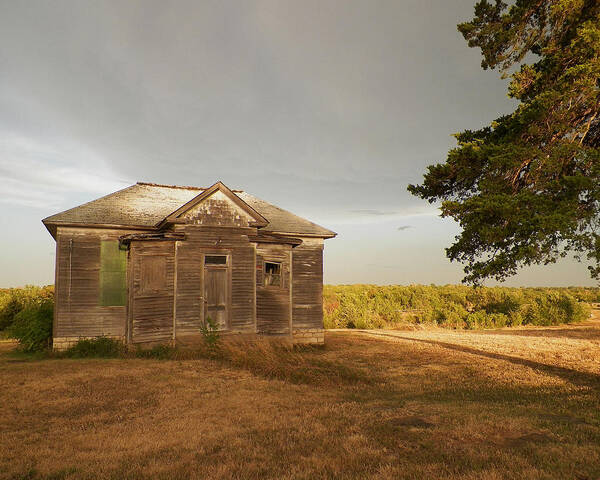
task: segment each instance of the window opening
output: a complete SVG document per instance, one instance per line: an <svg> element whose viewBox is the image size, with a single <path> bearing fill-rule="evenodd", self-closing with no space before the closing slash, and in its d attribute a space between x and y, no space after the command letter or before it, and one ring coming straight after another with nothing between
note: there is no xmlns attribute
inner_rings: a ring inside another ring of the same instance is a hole
<svg viewBox="0 0 600 480"><path fill-rule="evenodd" d="M264 262L264 281L265 286L281 286L281 263L269 262Z"/></svg>

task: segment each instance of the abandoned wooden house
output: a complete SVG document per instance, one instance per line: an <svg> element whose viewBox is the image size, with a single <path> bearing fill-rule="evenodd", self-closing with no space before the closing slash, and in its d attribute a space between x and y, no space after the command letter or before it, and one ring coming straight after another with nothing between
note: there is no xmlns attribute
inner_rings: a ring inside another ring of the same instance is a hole
<svg viewBox="0 0 600 480"><path fill-rule="evenodd" d="M121 339L127 343L182 342L201 338L200 327L209 316L223 333L281 335L303 343L322 343L324 339L322 304L323 241L335 233L242 191L231 190L219 182L208 188L184 187L139 183L101 198L44 219L44 224L56 241L55 304L53 331L53 348L63 349L83 338L108 337Z"/></svg>

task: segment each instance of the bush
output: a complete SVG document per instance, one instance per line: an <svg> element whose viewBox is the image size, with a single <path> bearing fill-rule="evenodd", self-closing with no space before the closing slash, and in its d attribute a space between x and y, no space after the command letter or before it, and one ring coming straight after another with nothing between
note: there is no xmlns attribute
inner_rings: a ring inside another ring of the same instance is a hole
<svg viewBox="0 0 600 480"><path fill-rule="evenodd" d="M63 356L74 358L114 358L123 356L126 352L126 346L120 341L105 337L100 337L93 339L84 339L80 340L74 345L64 352Z"/></svg>
<svg viewBox="0 0 600 480"><path fill-rule="evenodd" d="M25 307L21 303L17 298L11 296L7 300L0 312L0 330L4 330L9 328L13 324L15 316Z"/></svg>
<svg viewBox="0 0 600 480"><path fill-rule="evenodd" d="M36 305L43 301L53 301L54 287L52 286L39 287L33 286L27 286L22 288L0 289L0 331L7 330L13 323L17 314L26 308L30 306Z"/></svg>
<svg viewBox="0 0 600 480"><path fill-rule="evenodd" d="M28 352L40 351L49 347L50 342L52 335L53 309L53 300L46 299L36 304L28 306L15 315L14 320L8 330L9 335L13 338L17 340L22 350Z"/></svg>

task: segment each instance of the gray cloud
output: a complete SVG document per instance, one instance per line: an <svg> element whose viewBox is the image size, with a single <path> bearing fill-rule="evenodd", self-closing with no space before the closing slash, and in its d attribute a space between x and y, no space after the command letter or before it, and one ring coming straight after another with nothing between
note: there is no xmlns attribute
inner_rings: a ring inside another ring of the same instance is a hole
<svg viewBox="0 0 600 480"><path fill-rule="evenodd" d="M477 127L507 102L495 74L480 72L476 53L468 50L454 25L471 14L472 0L425 6L419 1L365 3L361 1L253 2L134 1L125 3L116 0L100 2L15 2L4 5L0 23L0 56L2 63L0 90L0 134L11 133L38 143L75 142L100 159L115 179L147 180L168 183L211 184L215 179L267 196L289 198L289 209L302 204L360 204L355 187L372 203L420 204L404 190L407 183L418 180L427 164L443 159L452 141L449 134L463 127ZM58 156L76 171L93 171L95 167L76 151ZM329 189L330 178L338 187Z"/></svg>
<svg viewBox="0 0 600 480"><path fill-rule="evenodd" d="M406 184L419 181L427 165L444 160L453 142L450 133L477 127L514 108L497 73L481 71L478 51L468 49L455 24L471 17L475 0L417 0L366 2L359 0L270 0L215 2L146 0L40 1L2 3L0 30L0 180L4 186L0 203L12 206L4 221L18 224L34 245L52 248L39 222L42 217L115 190L137 180L171 184L208 185L219 179L320 223L340 222L340 237L330 243L326 275L341 281L348 270L342 251L358 246L365 224L392 222L392 217L431 208L407 193ZM38 271L15 262L2 266L2 283L34 281ZM448 228L433 216L417 229L428 239L431 230ZM437 244L427 244L433 259L446 247L446 237L436 230ZM383 236L368 248L390 252ZM447 263L427 267L432 276ZM52 264L47 264L43 274L51 281ZM22 256L35 251L31 246Z"/></svg>
<svg viewBox="0 0 600 480"><path fill-rule="evenodd" d="M398 227L398 231L404 231L415 227L411 226L413 225L403 225Z"/></svg>

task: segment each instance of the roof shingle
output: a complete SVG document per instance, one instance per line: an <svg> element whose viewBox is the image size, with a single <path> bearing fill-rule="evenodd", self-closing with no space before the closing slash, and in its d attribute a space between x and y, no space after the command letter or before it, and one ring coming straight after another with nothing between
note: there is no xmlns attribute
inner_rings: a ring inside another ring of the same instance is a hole
<svg viewBox="0 0 600 480"><path fill-rule="evenodd" d="M51 216L43 220L44 225L76 224L113 225L135 227L154 228L170 214L203 192L206 188L172 186L143 183L137 183L126 188L79 206ZM269 221L268 225L262 228L261 231L320 237L326 238L336 236L334 232L242 191L232 190L236 195Z"/></svg>

